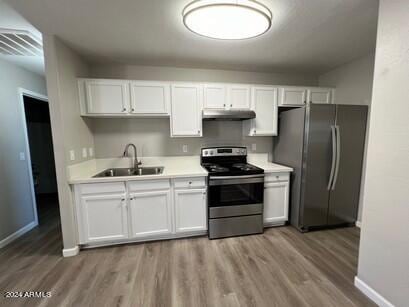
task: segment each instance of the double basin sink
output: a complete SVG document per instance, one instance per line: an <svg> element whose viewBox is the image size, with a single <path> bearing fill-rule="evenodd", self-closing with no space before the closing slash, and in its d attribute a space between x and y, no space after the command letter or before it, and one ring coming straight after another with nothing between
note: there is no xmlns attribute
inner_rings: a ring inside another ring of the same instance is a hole
<svg viewBox="0 0 409 307"><path fill-rule="evenodd" d="M94 178L107 177L111 177L132 176L155 175L159 175L163 173L164 167L141 167L137 168L113 168L107 169L93 176Z"/></svg>

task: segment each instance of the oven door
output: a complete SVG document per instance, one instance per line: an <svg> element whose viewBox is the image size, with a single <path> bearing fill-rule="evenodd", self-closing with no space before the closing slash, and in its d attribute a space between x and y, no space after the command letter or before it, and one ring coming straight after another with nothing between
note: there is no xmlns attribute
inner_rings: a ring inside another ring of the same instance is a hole
<svg viewBox="0 0 409 307"><path fill-rule="evenodd" d="M260 174L256 175L236 176L221 176L219 177L215 176L209 178L208 198L208 204L209 208L216 207L238 206L242 205L261 204L263 203L264 186L264 174Z"/></svg>

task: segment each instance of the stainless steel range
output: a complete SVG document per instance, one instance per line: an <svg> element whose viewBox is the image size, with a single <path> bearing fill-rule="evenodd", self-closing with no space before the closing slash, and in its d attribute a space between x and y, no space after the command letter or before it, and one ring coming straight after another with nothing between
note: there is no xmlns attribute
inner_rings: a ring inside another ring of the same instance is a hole
<svg viewBox="0 0 409 307"><path fill-rule="evenodd" d="M264 183L264 171L256 166L247 163L247 149L244 147L209 147L201 149L201 165L209 171L208 184L208 220L209 238L211 239L243 235L261 233L263 232L263 205Z"/></svg>

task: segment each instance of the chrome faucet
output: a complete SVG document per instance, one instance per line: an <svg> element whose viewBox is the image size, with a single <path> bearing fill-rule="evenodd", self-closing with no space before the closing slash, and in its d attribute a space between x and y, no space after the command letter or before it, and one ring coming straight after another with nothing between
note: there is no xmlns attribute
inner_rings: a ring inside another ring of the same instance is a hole
<svg viewBox="0 0 409 307"><path fill-rule="evenodd" d="M129 147L132 147L134 149L133 166L134 170L137 170L142 163L141 161L138 161L137 154L137 149L135 145L131 143L130 143L126 145L123 155L123 157L129 157Z"/></svg>

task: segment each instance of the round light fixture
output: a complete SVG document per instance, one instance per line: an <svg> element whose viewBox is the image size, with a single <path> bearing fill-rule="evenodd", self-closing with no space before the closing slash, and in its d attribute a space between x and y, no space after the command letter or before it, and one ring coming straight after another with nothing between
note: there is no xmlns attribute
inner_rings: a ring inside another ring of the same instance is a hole
<svg viewBox="0 0 409 307"><path fill-rule="evenodd" d="M246 39L258 36L264 34L271 27L272 13L265 5L252 0L196 0L187 5L182 12L183 20L186 27L193 32L203 36L217 39L232 40Z"/></svg>

